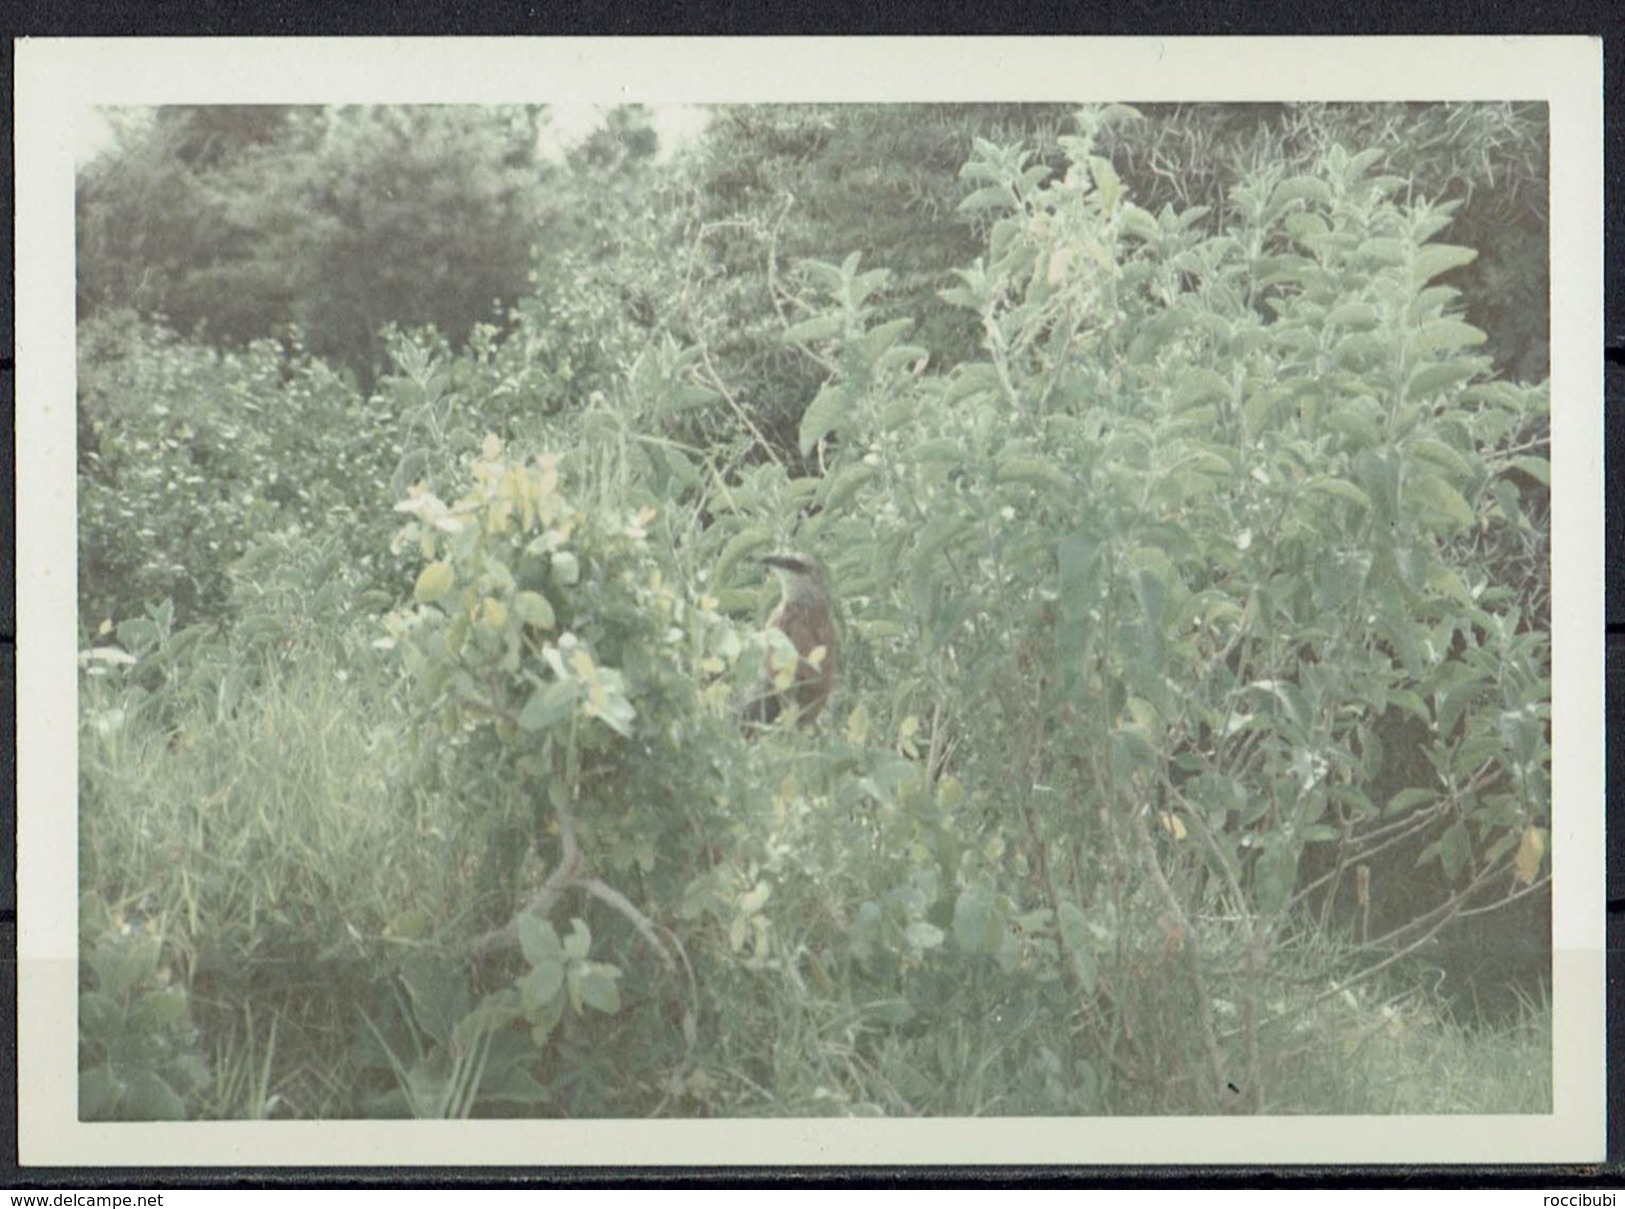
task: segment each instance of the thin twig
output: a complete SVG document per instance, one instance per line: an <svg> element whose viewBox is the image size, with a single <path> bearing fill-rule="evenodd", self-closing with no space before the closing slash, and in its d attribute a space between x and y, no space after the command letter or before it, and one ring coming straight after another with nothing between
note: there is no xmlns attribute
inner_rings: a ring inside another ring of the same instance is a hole
<svg viewBox="0 0 1625 1209"><path fill-rule="evenodd" d="M675 974L677 970L677 962L655 932L651 921L617 890L597 878L577 879L575 884L607 904L625 917L634 927L655 949L669 972Z"/></svg>
<svg viewBox="0 0 1625 1209"><path fill-rule="evenodd" d="M1181 931L1181 946L1193 987L1199 1036L1211 1068L1216 1099L1221 1105L1226 1102L1225 1092L1228 1085L1222 1052L1219 1047L1205 981L1202 973L1200 944L1195 930L1162 870L1141 810L1130 810L1129 819L1144 866L1165 908Z"/></svg>
<svg viewBox="0 0 1625 1209"><path fill-rule="evenodd" d="M577 842L572 816L567 809L554 806L560 825L560 859L534 897L505 925L485 934L474 942L472 950L476 955L518 943L518 921L527 914L544 919L549 918L557 901L577 880L584 866L584 859Z"/></svg>

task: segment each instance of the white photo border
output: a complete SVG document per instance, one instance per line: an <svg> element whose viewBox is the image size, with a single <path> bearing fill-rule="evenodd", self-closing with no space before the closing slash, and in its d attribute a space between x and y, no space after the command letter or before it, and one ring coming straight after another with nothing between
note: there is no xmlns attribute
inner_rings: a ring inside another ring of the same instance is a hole
<svg viewBox="0 0 1625 1209"><path fill-rule="evenodd" d="M19 41L15 55L18 702L18 1073L20 1162L32 1166L458 1166L1048 1164L1492 1164L1602 1161L1605 1153L1603 830L1602 50L1598 38L1569 37L1181 38L76 39ZM1546 101L1551 133L1552 544L1554 816L1553 1113L1539 1116L844 1120L86 1123L77 1120L77 967L74 169L88 114L96 106L184 103L586 103L1252 101Z"/></svg>

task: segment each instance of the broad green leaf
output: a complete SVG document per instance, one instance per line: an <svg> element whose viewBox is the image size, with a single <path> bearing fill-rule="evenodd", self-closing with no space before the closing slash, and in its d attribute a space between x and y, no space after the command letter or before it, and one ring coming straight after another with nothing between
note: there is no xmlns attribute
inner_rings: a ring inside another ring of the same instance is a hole
<svg viewBox="0 0 1625 1209"><path fill-rule="evenodd" d="M1407 386L1407 396L1414 399L1424 399L1473 378L1486 367L1483 359L1459 358L1423 367L1414 374Z"/></svg>
<svg viewBox="0 0 1625 1209"><path fill-rule="evenodd" d="M846 296L847 302L851 309L856 310L874 293L883 287L890 278L890 271L885 269L874 269L853 278ZM848 257L848 264L855 268L859 254L855 253Z"/></svg>
<svg viewBox="0 0 1625 1209"><path fill-rule="evenodd" d="M1407 318L1414 324L1442 315L1446 307L1460 296L1460 291L1453 286L1437 285L1421 289L1412 300L1406 311Z"/></svg>
<svg viewBox="0 0 1625 1209"><path fill-rule="evenodd" d="M1382 159L1387 153L1384 149L1373 147L1361 151L1352 156L1343 172L1345 182L1352 183L1357 180Z"/></svg>
<svg viewBox="0 0 1625 1209"><path fill-rule="evenodd" d="M571 970L573 996L578 1002L605 1014L611 1014L619 1011L621 1004L619 993L620 970L611 965L595 962L585 962Z"/></svg>
<svg viewBox="0 0 1625 1209"><path fill-rule="evenodd" d="M998 371L985 361L977 361L960 367L957 372L952 374L945 389L942 401L944 405L953 404L982 392L994 393L1000 389Z"/></svg>
<svg viewBox="0 0 1625 1209"><path fill-rule="evenodd" d="M1437 798L1437 793L1431 789L1412 787L1400 791L1392 797L1382 811L1382 817L1390 818L1407 813L1421 806L1431 805ZM1390 691L1390 701L1394 694Z"/></svg>
<svg viewBox="0 0 1625 1209"><path fill-rule="evenodd" d="M1309 250L1315 250L1317 240L1329 233L1330 227L1326 220L1319 214L1310 212L1295 212L1287 215L1281 223L1287 233Z"/></svg>
<svg viewBox="0 0 1625 1209"><path fill-rule="evenodd" d="M428 956L415 955L404 961L400 976L411 1000L414 1020L425 1033L441 1044L447 1043L457 1022L471 1007L468 980L460 962Z"/></svg>
<svg viewBox="0 0 1625 1209"><path fill-rule="evenodd" d="M120 1002L108 994L97 991L85 991L80 993L78 1003L78 1026L82 1037L100 1043L108 1042L122 1029L124 1012Z"/></svg>
<svg viewBox="0 0 1625 1209"><path fill-rule="evenodd" d="M535 689L518 716L517 723L521 730L532 732L548 729L571 716L581 695L581 685L577 680L570 680L550 682Z"/></svg>
<svg viewBox="0 0 1625 1209"><path fill-rule="evenodd" d="M833 292L840 289L846 275L842 267L813 259L804 259L798 262L798 269L806 274L822 289Z"/></svg>
<svg viewBox="0 0 1625 1209"><path fill-rule="evenodd" d="M842 314L831 314L817 315L790 326L783 334L781 338L785 343L814 343L832 339L842 334L845 329L845 319Z"/></svg>
<svg viewBox="0 0 1625 1209"><path fill-rule="evenodd" d="M485 597L478 606L478 621L488 631L501 632L506 628L509 613L507 605L499 599L492 597Z"/></svg>
<svg viewBox="0 0 1625 1209"><path fill-rule="evenodd" d="M1376 237L1367 240L1359 245L1358 252L1361 257L1380 265L1400 265L1406 260L1407 246L1398 239L1388 237Z"/></svg>
<svg viewBox="0 0 1625 1209"><path fill-rule="evenodd" d="M1099 192L1102 207L1108 214L1115 210L1123 195L1124 189L1120 178L1110 160L1099 156L1091 156L1088 161L1091 175Z"/></svg>
<svg viewBox="0 0 1625 1209"><path fill-rule="evenodd" d="M1381 334L1374 331L1356 331L1340 340L1332 350L1330 356L1333 364L1344 367L1357 367L1362 364L1383 358L1389 354L1390 344Z"/></svg>
<svg viewBox="0 0 1625 1209"><path fill-rule="evenodd" d="M1431 320L1413 334L1407 343L1412 355L1426 355L1438 352L1451 352L1457 349L1482 344L1487 338L1486 333L1470 324L1460 320L1449 318Z"/></svg>
<svg viewBox="0 0 1625 1209"><path fill-rule="evenodd" d="M1355 457L1355 470L1361 484L1382 518L1391 521L1397 519L1399 479L1397 460L1372 450L1363 450Z"/></svg>
<svg viewBox="0 0 1625 1209"><path fill-rule="evenodd" d="M962 889L955 902L953 920L953 931L956 944L960 950L968 954L987 954L996 950L1002 930L995 919L993 890L985 885L979 884Z"/></svg>
<svg viewBox="0 0 1625 1209"><path fill-rule="evenodd" d="M578 582L580 573L579 560L575 554L567 550L560 550L553 553L550 560L551 578L561 586L572 586Z"/></svg>
<svg viewBox="0 0 1625 1209"><path fill-rule="evenodd" d="M1477 251L1470 247L1442 244L1431 244L1423 247L1418 251L1413 270L1413 282L1419 285L1442 273L1470 263L1478 257Z"/></svg>
<svg viewBox="0 0 1625 1209"><path fill-rule="evenodd" d="M605 683L600 692L589 688L585 713L597 718L623 737L630 738L632 734L632 725L637 715L636 709L624 694Z"/></svg>
<svg viewBox="0 0 1625 1209"><path fill-rule="evenodd" d="M163 987L142 995L133 1004L129 1017L132 1030L148 1034L160 1033L168 1030L186 1018L188 1009L188 1000L185 991L179 987Z"/></svg>
<svg viewBox="0 0 1625 1209"><path fill-rule="evenodd" d="M860 701L849 713L845 730L847 741L855 746L860 746L867 741L869 726L869 714L866 705Z"/></svg>
<svg viewBox="0 0 1625 1209"><path fill-rule="evenodd" d="M564 986L565 978L565 965L560 959L546 958L534 964L531 970L517 981L522 1005L527 1017L534 1019L538 1010L554 1001Z"/></svg>
<svg viewBox="0 0 1625 1209"><path fill-rule="evenodd" d="M1325 322L1328 327L1347 327L1362 329L1374 327L1379 321L1379 314L1372 305L1362 302L1347 302L1336 306L1326 315Z"/></svg>
<svg viewBox="0 0 1625 1209"><path fill-rule="evenodd" d="M1445 830L1438 843L1438 855L1446 877L1454 882L1465 870L1470 860L1471 852L1470 840L1465 822L1458 820Z"/></svg>
<svg viewBox="0 0 1625 1209"><path fill-rule="evenodd" d="M844 467L825 481L824 507L831 515L841 512L850 499L865 485L878 477L879 471L874 465L858 462Z"/></svg>
<svg viewBox="0 0 1625 1209"><path fill-rule="evenodd" d="M1262 432L1271 420L1277 408L1291 396L1290 388L1276 383L1259 389L1247 399L1243 407L1243 415L1249 432L1256 435Z"/></svg>
<svg viewBox="0 0 1625 1209"><path fill-rule="evenodd" d="M1434 475L1422 475L1407 483L1406 496L1411 504L1420 504L1427 512L1421 519L1435 522L1435 527L1446 530L1471 527L1474 520L1472 509L1462 495L1442 478Z"/></svg>
<svg viewBox="0 0 1625 1209"><path fill-rule="evenodd" d="M529 912L519 915L516 925L522 951L526 961L533 965L549 960L560 960L564 954L563 946L552 924Z"/></svg>
<svg viewBox="0 0 1625 1209"><path fill-rule="evenodd" d="M563 941L563 950L568 957L581 960L586 958L591 949L592 935L589 927L584 920L577 917L571 920L571 932Z"/></svg>
<svg viewBox="0 0 1625 1209"><path fill-rule="evenodd" d="M1305 483L1305 489L1341 498L1356 504L1363 508L1370 508L1371 504L1369 496L1353 483L1341 478L1318 477Z"/></svg>
<svg viewBox="0 0 1625 1209"><path fill-rule="evenodd" d="M1291 894L1297 875L1298 853L1293 847L1282 843L1266 846L1257 859L1254 870L1254 887L1260 909L1265 914L1273 914L1283 907Z"/></svg>
<svg viewBox="0 0 1625 1209"><path fill-rule="evenodd" d="M1431 718L1430 711L1420 695L1408 689L1390 689L1387 696L1390 704L1401 708L1422 722L1428 722Z"/></svg>
<svg viewBox="0 0 1625 1209"><path fill-rule="evenodd" d="M1231 395L1230 384L1220 375L1208 367L1199 367L1186 372L1180 378L1174 396L1174 408L1176 412L1181 412L1210 400L1228 400Z"/></svg>
<svg viewBox="0 0 1625 1209"><path fill-rule="evenodd" d="M954 516L940 515L928 522L919 538L914 557L914 563L917 568L926 568L939 552L962 539L975 528L974 522Z"/></svg>
<svg viewBox="0 0 1625 1209"><path fill-rule="evenodd" d="M138 653L157 644L160 637L158 628L151 622L142 618L132 618L119 623L116 630L116 636L121 646L128 650Z"/></svg>
<svg viewBox="0 0 1625 1209"><path fill-rule="evenodd" d="M396 915L386 923L383 934L386 938L394 940L419 940L426 936L429 930L430 920L429 913L420 907L410 907Z"/></svg>
<svg viewBox="0 0 1625 1209"><path fill-rule="evenodd" d="M152 978L156 974L161 948L155 938L137 936L118 940L110 940L98 945L90 958L90 962L97 975L97 990L116 999L122 997L135 986Z"/></svg>
<svg viewBox="0 0 1625 1209"><path fill-rule="evenodd" d="M725 544L712 569L711 583L718 586L726 585L735 566L743 559L758 551L767 549L775 542L772 532L765 527L757 526L740 531Z"/></svg>
<svg viewBox="0 0 1625 1209"><path fill-rule="evenodd" d="M136 1121L179 1121L188 1119L184 1101L164 1079L151 1070L135 1070L129 1074L119 1114L120 1118Z"/></svg>
<svg viewBox="0 0 1625 1209"><path fill-rule="evenodd" d="M555 994L552 998L539 1006L535 1011L525 1013L531 1024L531 1034L532 1044L539 1049L547 1044L548 1039L563 1018L568 998L561 994Z"/></svg>
<svg viewBox="0 0 1625 1209"><path fill-rule="evenodd" d="M423 569L416 581L413 594L416 601L426 604L435 602L451 589L455 581L455 574L450 563L442 560L431 563Z"/></svg>
<svg viewBox="0 0 1625 1209"><path fill-rule="evenodd" d="M1550 486L1550 459L1530 456L1521 456L1512 459L1509 465L1531 476L1544 485Z"/></svg>
<svg viewBox="0 0 1625 1209"><path fill-rule="evenodd" d="M962 441L952 438L935 438L912 445L905 450L905 457L910 461L916 463L939 462L961 462L966 456L965 446Z"/></svg>
<svg viewBox="0 0 1625 1209"><path fill-rule="evenodd" d="M1131 342L1128 352L1128 361L1137 364L1145 364L1151 361L1159 348L1187 327L1191 321L1186 311L1174 308L1147 322Z"/></svg>
<svg viewBox="0 0 1625 1209"><path fill-rule="evenodd" d="M1137 725L1127 724L1118 727L1113 733L1112 775L1115 786L1126 789L1133 786L1136 773L1155 768L1159 760L1157 749L1143 729Z"/></svg>
<svg viewBox="0 0 1625 1209"><path fill-rule="evenodd" d="M1014 198L1009 188L1003 185L995 185L980 188L972 192L960 202L957 208L959 213L970 213L990 209L1010 209L1014 204Z"/></svg>
<svg viewBox="0 0 1625 1209"><path fill-rule="evenodd" d="M1367 560L1340 554L1321 558L1315 574L1314 596L1317 607L1323 610L1340 610L1355 597L1364 582Z"/></svg>
<svg viewBox="0 0 1625 1209"><path fill-rule="evenodd" d="M999 458L996 468L996 477L1000 483L1019 483L1056 492L1069 498L1075 490L1075 483L1068 475L1052 462L1045 458L1033 456L1013 456Z"/></svg>
<svg viewBox="0 0 1625 1209"><path fill-rule="evenodd" d="M1057 921L1062 944L1068 950L1088 948L1087 920L1083 910L1070 900L1064 900L1060 903L1057 913Z"/></svg>
<svg viewBox="0 0 1625 1209"><path fill-rule="evenodd" d="M879 325L865 333L860 342L863 351L870 362L876 361L903 335L913 327L915 322L912 318L902 317Z"/></svg>
<svg viewBox="0 0 1625 1209"><path fill-rule="evenodd" d="M544 631L550 630L554 627L556 620L553 608L546 596L534 591L525 590L517 593L514 599L514 611L523 622Z"/></svg>
<svg viewBox="0 0 1625 1209"><path fill-rule="evenodd" d="M1444 442L1432 437L1418 437L1407 444L1409 450L1427 461L1446 470L1457 480L1467 480L1473 478L1473 471L1464 457L1454 448Z"/></svg>
<svg viewBox="0 0 1625 1209"><path fill-rule="evenodd" d="M1126 234L1148 242L1157 239L1160 229L1154 217L1149 212L1129 202L1120 209L1122 230Z"/></svg>
<svg viewBox="0 0 1625 1209"><path fill-rule="evenodd" d="M763 909L771 897L772 893L772 886L766 882L759 882L754 888L741 895L738 901L738 908L741 913L748 916L756 913Z"/></svg>
<svg viewBox="0 0 1625 1209"><path fill-rule="evenodd" d="M799 427L799 448L803 456L809 454L815 445L843 422L848 401L846 388L838 383L829 383L822 388L804 412Z"/></svg>
<svg viewBox="0 0 1625 1209"><path fill-rule="evenodd" d="M1271 208L1279 208L1294 200L1308 200L1320 205L1330 206L1333 200L1330 189L1324 180L1311 176L1296 176L1283 181L1272 192L1270 202Z"/></svg>

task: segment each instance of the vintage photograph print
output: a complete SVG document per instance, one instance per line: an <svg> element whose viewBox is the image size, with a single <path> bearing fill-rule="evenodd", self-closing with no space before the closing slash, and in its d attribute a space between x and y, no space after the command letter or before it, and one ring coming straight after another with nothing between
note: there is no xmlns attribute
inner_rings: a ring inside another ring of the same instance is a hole
<svg viewBox="0 0 1625 1209"><path fill-rule="evenodd" d="M1602 1157L1600 49L1584 39L1451 40L28 43L18 49L19 242L20 486L22 1160L60 1164L1557 1161Z"/></svg>

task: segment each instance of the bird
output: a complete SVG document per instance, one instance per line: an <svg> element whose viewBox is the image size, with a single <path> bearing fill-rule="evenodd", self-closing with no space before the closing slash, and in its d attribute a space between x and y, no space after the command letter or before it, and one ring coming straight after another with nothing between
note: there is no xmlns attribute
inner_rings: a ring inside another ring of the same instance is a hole
<svg viewBox="0 0 1625 1209"><path fill-rule="evenodd" d="M790 640L799 657L793 680L787 688L779 690L770 648L764 673L764 684L748 707L749 720L768 725L790 710L799 726L811 725L827 702L834 686L837 646L832 595L826 571L814 557L794 552L767 555L760 561L776 573L781 587L781 598L766 626L781 632Z"/></svg>

